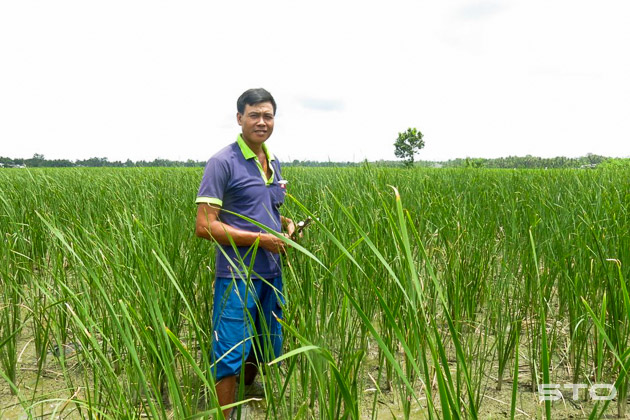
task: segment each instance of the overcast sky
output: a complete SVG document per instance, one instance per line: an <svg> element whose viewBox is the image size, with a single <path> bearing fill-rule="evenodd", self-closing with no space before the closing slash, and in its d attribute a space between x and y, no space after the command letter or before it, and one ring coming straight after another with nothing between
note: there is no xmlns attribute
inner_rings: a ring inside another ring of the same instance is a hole
<svg viewBox="0 0 630 420"><path fill-rule="evenodd" d="M415 126L425 135L426 147L417 158L437 161L460 157L496 157L512 155L579 156L591 153L630 158L630 1L531 0L509 1L270 1L48 1L0 1L0 156L27 158L38 152L50 159L104 157L114 160L167 158L204 160L237 137L240 130L236 122L236 98L249 87L266 87L279 104L274 133L267 144L280 159L349 161L395 159L393 144L398 132Z"/></svg>

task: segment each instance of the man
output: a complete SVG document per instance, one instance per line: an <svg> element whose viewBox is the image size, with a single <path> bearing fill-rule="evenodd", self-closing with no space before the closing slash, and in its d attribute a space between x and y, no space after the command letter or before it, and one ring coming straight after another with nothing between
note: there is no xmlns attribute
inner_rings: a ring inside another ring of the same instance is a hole
<svg viewBox="0 0 630 420"><path fill-rule="evenodd" d="M257 360L269 360L280 355L282 350L282 333L277 318L282 318L282 277L280 255L286 250L284 241L238 215L244 216L277 232L286 231L285 236L290 237L296 229L293 221L280 215L279 208L283 203L286 183L282 181L279 163L264 144L273 132L276 104L270 93L263 89L250 89L243 93L237 101L237 121L241 128L237 141L224 148L208 160L197 197L196 236L218 242L216 255L213 318L213 350L215 363L216 391L220 406L234 402L238 375L242 372L245 385L252 384L257 373ZM229 409L223 411L226 417L231 413Z"/></svg>

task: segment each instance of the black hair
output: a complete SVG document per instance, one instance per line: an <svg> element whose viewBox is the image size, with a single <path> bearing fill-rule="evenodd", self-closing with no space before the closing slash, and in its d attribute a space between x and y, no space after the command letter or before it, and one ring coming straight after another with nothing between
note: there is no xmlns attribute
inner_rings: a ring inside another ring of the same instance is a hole
<svg viewBox="0 0 630 420"><path fill-rule="evenodd" d="M276 112L276 104L274 99L272 95L266 90L262 88L256 88L254 89L249 89L240 96L237 101L237 110L239 114L244 114L245 109L246 105L253 105L265 102L270 102L273 107L274 116Z"/></svg>

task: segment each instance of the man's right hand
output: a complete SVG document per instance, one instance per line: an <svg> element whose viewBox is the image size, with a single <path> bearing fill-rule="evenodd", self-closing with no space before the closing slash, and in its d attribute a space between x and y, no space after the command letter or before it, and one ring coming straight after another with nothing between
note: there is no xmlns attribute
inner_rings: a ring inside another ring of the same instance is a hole
<svg viewBox="0 0 630 420"><path fill-rule="evenodd" d="M264 249L274 253L285 254L287 245L283 240L271 234L265 233L260 235L259 245ZM288 238L287 234L282 234L283 236Z"/></svg>

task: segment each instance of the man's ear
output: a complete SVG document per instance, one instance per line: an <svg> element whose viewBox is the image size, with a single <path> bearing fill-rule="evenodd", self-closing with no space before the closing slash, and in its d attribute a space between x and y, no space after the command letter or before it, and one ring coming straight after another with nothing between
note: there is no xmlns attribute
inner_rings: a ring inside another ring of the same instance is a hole
<svg viewBox="0 0 630 420"><path fill-rule="evenodd" d="M240 125L238 126L242 126L242 114L241 114L237 112L236 116L237 118L237 123Z"/></svg>

